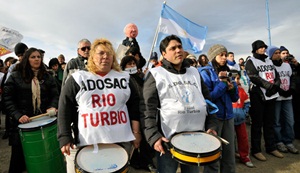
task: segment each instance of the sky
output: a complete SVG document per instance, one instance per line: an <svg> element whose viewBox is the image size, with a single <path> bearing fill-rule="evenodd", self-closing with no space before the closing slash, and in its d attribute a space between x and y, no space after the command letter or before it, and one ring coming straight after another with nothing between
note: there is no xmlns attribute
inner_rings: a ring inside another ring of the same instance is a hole
<svg viewBox="0 0 300 173"><path fill-rule="evenodd" d="M22 1L18 0L0 0L0 25L20 32L24 37L22 41L30 47L34 47L46 50L44 62L47 64L50 59L62 54L66 57L66 62L77 56L77 44L80 39L87 38L92 42L98 38L106 38L111 41L116 49L125 37L123 30L126 24L133 23L137 25L139 32L137 39L143 55L145 59L149 58L150 53L156 29L162 8L163 0L90 0L86 1L72 0L53 0L49 1L31 0ZM266 0L170 0L166 1L167 5L190 20L198 24L208 28L205 46L202 53L206 54L211 45L218 44L222 44L230 51L234 52L236 61L241 57L245 58L251 54L252 47L251 44L256 40L262 40L269 46L268 22L266 12ZM300 48L298 47L300 42L300 0L269 0L270 31L271 45L279 47L283 45L300 61ZM4 60L8 56L15 56L14 52L0 58Z"/></svg>

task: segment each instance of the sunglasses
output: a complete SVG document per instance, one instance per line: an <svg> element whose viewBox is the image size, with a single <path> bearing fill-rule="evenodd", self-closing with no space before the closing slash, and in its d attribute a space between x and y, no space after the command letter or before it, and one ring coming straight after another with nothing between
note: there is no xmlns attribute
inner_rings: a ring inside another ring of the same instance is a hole
<svg viewBox="0 0 300 173"><path fill-rule="evenodd" d="M80 50L84 51L92 49L88 46L80 48Z"/></svg>

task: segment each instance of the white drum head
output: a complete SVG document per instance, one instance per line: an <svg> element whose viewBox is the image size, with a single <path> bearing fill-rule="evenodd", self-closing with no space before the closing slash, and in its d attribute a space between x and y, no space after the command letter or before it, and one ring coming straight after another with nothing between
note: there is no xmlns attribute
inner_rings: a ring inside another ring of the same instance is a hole
<svg viewBox="0 0 300 173"><path fill-rule="evenodd" d="M20 124L18 127L21 129L30 129L38 127L42 127L46 125L51 123L57 119L56 117L40 117L42 118L35 119L30 122L31 123Z"/></svg>
<svg viewBox="0 0 300 173"><path fill-rule="evenodd" d="M184 132L186 133L181 133L174 136L171 140L171 144L176 148L183 151L191 153L208 153L216 150L220 148L221 144L221 142L215 137L206 133L200 132Z"/></svg>
<svg viewBox="0 0 300 173"><path fill-rule="evenodd" d="M128 156L126 150L124 149L120 146L116 144L98 144L98 148L99 148L97 153L94 153L94 146L88 146L81 149L77 155L76 160L76 164L82 169L88 172L103 173L108 173L115 172L121 169L127 164L128 160Z"/></svg>

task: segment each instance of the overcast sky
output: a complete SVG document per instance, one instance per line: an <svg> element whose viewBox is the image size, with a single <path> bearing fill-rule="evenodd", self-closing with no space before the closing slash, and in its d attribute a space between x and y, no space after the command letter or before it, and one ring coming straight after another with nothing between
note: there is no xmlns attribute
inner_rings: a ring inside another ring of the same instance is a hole
<svg viewBox="0 0 300 173"><path fill-rule="evenodd" d="M133 22L138 26L139 32L137 39L144 57L148 59L162 7L163 0L90 0L86 1L72 0L53 0L49 1L31 0L22 1L18 0L1 0L0 11L0 25L19 31L24 37L22 41L30 47L35 47L40 48L46 51L45 58L47 64L50 58L56 57L60 54L64 54L67 61L77 56L76 50L78 41L83 38L87 38L92 42L97 38L107 38L114 44L115 50L125 37L123 30L125 24ZM250 55L252 50L251 43L259 38L269 45L269 40L265 0L170 0L166 3L176 11L197 24L208 27L208 31L203 53L206 53L211 45L216 44L222 44L227 47L228 51L234 52L236 60L241 57L245 58ZM300 0L270 0L269 7L272 45L279 46L284 45L299 61L300 57L300 50L299 46L300 40ZM8 56L16 56L12 53L0 58L4 59Z"/></svg>

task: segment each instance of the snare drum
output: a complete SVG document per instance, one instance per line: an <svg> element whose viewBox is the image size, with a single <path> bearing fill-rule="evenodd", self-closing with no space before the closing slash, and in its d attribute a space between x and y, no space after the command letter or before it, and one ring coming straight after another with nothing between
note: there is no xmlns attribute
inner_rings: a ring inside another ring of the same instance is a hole
<svg viewBox="0 0 300 173"><path fill-rule="evenodd" d="M24 154L27 171L30 173L54 173L52 172L65 173L66 171L64 158L61 152L57 138L57 130L56 117L43 117L33 120L29 123L19 125L19 132L23 150Z"/></svg>
<svg viewBox="0 0 300 173"><path fill-rule="evenodd" d="M98 149L95 150L94 146L87 146L82 148L77 151L75 158L75 167L76 173L89 173L93 172L98 173L124 173L128 172L129 167L128 166L128 155L125 149L120 146L116 144L98 144Z"/></svg>
<svg viewBox="0 0 300 173"><path fill-rule="evenodd" d="M170 145L171 145L170 151L174 159L175 159L179 162L184 164L201 166L216 162L220 159L221 155L221 143L217 138L212 135L202 132L185 132L173 136L170 141Z"/></svg>

